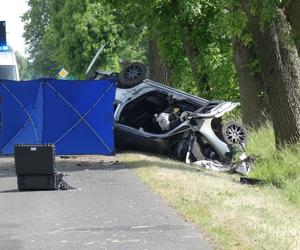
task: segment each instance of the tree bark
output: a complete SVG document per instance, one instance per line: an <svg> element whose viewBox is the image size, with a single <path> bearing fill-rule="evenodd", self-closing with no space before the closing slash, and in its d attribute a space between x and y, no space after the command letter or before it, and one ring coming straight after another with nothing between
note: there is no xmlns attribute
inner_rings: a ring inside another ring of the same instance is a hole
<svg viewBox="0 0 300 250"><path fill-rule="evenodd" d="M193 77L196 82L199 83L198 62L197 64L197 49L191 45L191 43L185 40L184 42L183 40L183 45L185 53L189 61Z"/></svg>
<svg viewBox="0 0 300 250"><path fill-rule="evenodd" d="M209 83L208 85L209 78L208 74L200 71L199 64L198 59L199 61L199 56L197 47L195 46L185 37L183 40L183 48L185 52L185 54L189 62L191 68L192 76L200 93L205 93L207 94L210 88ZM193 32L191 28L190 29L186 29L191 33Z"/></svg>
<svg viewBox="0 0 300 250"><path fill-rule="evenodd" d="M295 40L296 48L297 46L298 53L300 56L300 0L289 0L289 1L285 8L285 12L287 19L290 24L292 29L292 33Z"/></svg>
<svg viewBox="0 0 300 250"><path fill-rule="evenodd" d="M243 10L246 14L256 53L260 62L263 79L266 86L267 94L269 102L275 135L277 149L287 144L292 144L300 141L300 60L295 46L288 45L285 40L286 34L290 32L290 27L282 10L276 8L277 20L267 25L261 30L259 17L253 16L250 10L251 8L249 0L241 0Z"/></svg>
<svg viewBox="0 0 300 250"><path fill-rule="evenodd" d="M238 78L240 94L240 98L242 115L243 122L246 126L251 128L258 129L266 123L268 110L267 107L268 106L266 98L264 98L263 94L265 91L262 77L260 72L256 73L251 72L249 65L251 61L254 57L254 53L253 48L249 48L244 45L242 41L237 38L233 38L233 42L234 62Z"/></svg>
<svg viewBox="0 0 300 250"><path fill-rule="evenodd" d="M148 52L149 66L150 74L149 78L154 81L156 81L163 84L168 85L170 80L170 69L168 65L162 61L156 41L152 39L149 40L148 48Z"/></svg>

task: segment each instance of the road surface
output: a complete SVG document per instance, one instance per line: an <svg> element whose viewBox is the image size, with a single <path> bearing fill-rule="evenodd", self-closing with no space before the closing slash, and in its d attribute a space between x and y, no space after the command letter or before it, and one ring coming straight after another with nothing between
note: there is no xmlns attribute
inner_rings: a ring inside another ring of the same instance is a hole
<svg viewBox="0 0 300 250"><path fill-rule="evenodd" d="M92 156L76 157L65 159L57 158L57 169L67 174L64 180L75 189L66 191L51 191L17 192L17 179L14 172L14 163L13 158L0 158L0 249L10 249L14 250L21 249L114 249L169 249L173 250L202 249L211 249L197 228L187 223L170 207L160 198L151 192L148 187L137 178L132 170L119 163L109 163L113 158L103 161L103 157Z"/></svg>

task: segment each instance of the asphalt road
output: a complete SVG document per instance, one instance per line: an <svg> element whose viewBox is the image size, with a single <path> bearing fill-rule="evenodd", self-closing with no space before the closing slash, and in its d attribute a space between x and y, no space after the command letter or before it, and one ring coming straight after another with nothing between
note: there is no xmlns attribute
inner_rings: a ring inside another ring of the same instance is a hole
<svg viewBox="0 0 300 250"><path fill-rule="evenodd" d="M0 158L0 249L10 249L14 250L21 249L99 249L178 249L182 250L193 249L211 249L199 232L197 228L187 223L170 207L135 176L133 171L122 165L105 163L99 157L88 157L84 158L57 159L57 168L67 174L65 180L76 189L64 191L17 192L17 179L14 173L13 158Z"/></svg>

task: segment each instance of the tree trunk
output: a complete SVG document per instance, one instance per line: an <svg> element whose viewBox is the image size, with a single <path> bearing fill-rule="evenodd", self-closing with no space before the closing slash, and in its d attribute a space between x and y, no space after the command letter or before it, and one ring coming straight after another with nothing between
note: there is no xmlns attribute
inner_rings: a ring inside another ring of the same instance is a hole
<svg viewBox="0 0 300 250"><path fill-rule="evenodd" d="M298 56L300 53L300 0L290 0L286 6L285 9L285 13L287 17L287 19L291 26L292 30L293 38L294 36L296 46L298 51Z"/></svg>
<svg viewBox="0 0 300 250"><path fill-rule="evenodd" d="M267 102L263 95L265 91L262 77L260 73L254 73L250 71L249 65L251 61L254 57L253 49L246 47L238 38L234 38L233 41L234 63L236 68L238 78L240 93L240 98L242 114L243 122L246 126L257 129L266 123L267 113Z"/></svg>
<svg viewBox="0 0 300 250"><path fill-rule="evenodd" d="M191 68L192 76L196 84L196 86L200 93L207 96L205 97L207 98L211 98L209 95L209 88L210 90L209 81L209 77L207 73L203 72L200 71L200 68L198 60L199 54L198 56L198 51L197 47L192 44L187 38L187 34L183 40L183 48L185 52L185 54L189 62ZM191 28L185 28L191 33L193 32Z"/></svg>
<svg viewBox="0 0 300 250"><path fill-rule="evenodd" d="M148 49L148 57L149 61L150 79L166 85L168 85L170 80L170 70L168 65L162 61L161 57L159 53L159 49L158 48L155 40L151 39L149 40Z"/></svg>
<svg viewBox="0 0 300 250"><path fill-rule="evenodd" d="M190 65L194 80L197 82L195 83L199 83L198 65L197 60L197 49L191 45L192 44L187 41L184 41L183 44L185 53L189 61Z"/></svg>
<svg viewBox="0 0 300 250"><path fill-rule="evenodd" d="M276 9L277 19L264 27L263 32L260 28L260 22L259 17L252 15L250 11L251 8L249 0L241 0L243 11L246 13L254 44L254 47L260 63L263 79L266 86L267 94L270 106L277 148L279 148L287 144L295 143L300 141L300 60L295 46L289 46L285 41L286 34L290 32L290 28L282 9Z"/></svg>

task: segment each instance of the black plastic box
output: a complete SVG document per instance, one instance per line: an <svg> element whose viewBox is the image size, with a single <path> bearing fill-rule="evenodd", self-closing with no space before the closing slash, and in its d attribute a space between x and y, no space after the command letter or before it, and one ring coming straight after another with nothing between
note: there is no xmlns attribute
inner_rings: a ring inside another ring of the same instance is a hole
<svg viewBox="0 0 300 250"><path fill-rule="evenodd" d="M54 174L56 170L55 163L55 146L51 144L41 145L29 145L22 144L18 145L15 145L14 151L16 172L17 175L27 175L25 174L33 175L44 175Z"/></svg>
<svg viewBox="0 0 300 250"><path fill-rule="evenodd" d="M59 186L62 181L63 174L56 172L55 161L55 149L54 145L50 144L42 145L27 145L15 145L15 164L16 172L18 179L18 189L21 191L44 190L54 190L59 189Z"/></svg>
<svg viewBox="0 0 300 250"><path fill-rule="evenodd" d="M19 191L28 191L47 190L56 190L60 188L59 186L62 182L63 174L61 173L53 173L55 174L47 175L18 175L18 187Z"/></svg>

